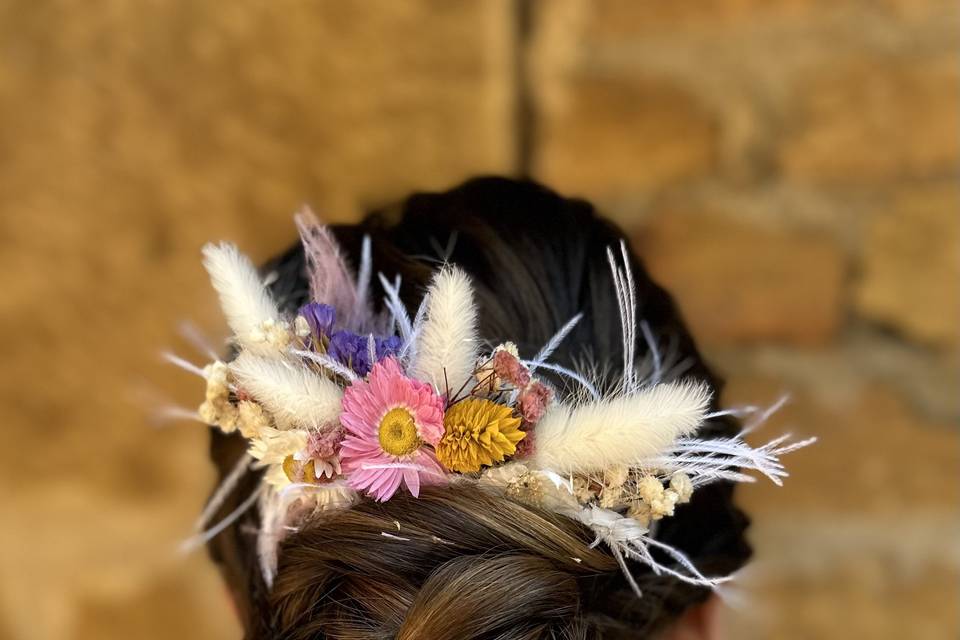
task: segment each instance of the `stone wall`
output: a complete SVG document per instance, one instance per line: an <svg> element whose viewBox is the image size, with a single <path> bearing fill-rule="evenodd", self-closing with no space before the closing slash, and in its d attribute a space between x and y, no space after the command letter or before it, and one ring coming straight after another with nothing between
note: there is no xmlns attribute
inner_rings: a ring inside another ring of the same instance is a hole
<svg viewBox="0 0 960 640"><path fill-rule="evenodd" d="M528 173L569 194L588 196L626 229L656 278L673 290L712 363L729 378L726 403L770 402L789 390L794 399L769 428L821 436L820 445L791 459L794 476L784 489L750 485L740 496L755 517L756 563L732 592L725 625L736 638L953 638L960 629L955 613L960 575L957 407L960 250L958 6L951 0L552 0L426 1L369 4L288 0L260 3L10 0L0 5L0 248L5 296L0 297L0 408L6 444L0 451L0 494L8 514L0 533L0 639L239 637L225 594L202 555L181 559L174 551L212 483L202 428L184 424L153 430L141 407L194 399L198 384L156 363L159 346L190 353L175 327L186 317L215 333L219 322L197 256L207 238L232 239L261 260L293 240L290 213L306 201L331 220L353 220L366 207L483 172Z"/></svg>

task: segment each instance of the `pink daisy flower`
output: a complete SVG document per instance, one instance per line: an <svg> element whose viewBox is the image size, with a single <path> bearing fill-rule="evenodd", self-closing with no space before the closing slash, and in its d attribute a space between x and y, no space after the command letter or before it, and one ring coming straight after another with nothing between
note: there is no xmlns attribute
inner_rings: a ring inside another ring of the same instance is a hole
<svg viewBox="0 0 960 640"><path fill-rule="evenodd" d="M436 484L443 481L444 472L433 453L425 444L436 445L443 435L444 400L426 383L406 377L396 359L388 357L375 364L366 380L357 380L344 390L341 422L348 432L341 445L342 470L351 486L364 491L379 501L389 500L403 482L413 496L418 496L421 484Z"/></svg>

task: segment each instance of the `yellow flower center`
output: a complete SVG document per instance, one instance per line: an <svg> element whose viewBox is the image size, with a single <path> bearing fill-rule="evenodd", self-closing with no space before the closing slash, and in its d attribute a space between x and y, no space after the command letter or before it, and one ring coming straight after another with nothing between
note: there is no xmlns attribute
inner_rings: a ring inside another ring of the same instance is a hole
<svg viewBox="0 0 960 640"><path fill-rule="evenodd" d="M396 456L403 456L415 452L422 444L417 431L413 415L406 409L402 407L397 407L387 412L381 420L378 433L378 437L381 447L386 453Z"/></svg>

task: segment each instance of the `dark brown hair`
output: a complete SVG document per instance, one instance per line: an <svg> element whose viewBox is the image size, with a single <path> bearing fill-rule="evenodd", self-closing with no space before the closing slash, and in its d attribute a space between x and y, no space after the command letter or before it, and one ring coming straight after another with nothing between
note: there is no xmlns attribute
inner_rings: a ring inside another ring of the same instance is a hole
<svg viewBox="0 0 960 640"><path fill-rule="evenodd" d="M317 516L281 544L277 581L269 591L259 573L255 548L257 517L253 510L208 545L238 604L248 640L524 639L647 638L709 594L708 590L654 574L638 563L630 563L645 596L637 598L604 545L591 548L592 532L572 520L496 496L476 486L426 489L418 500L400 492L383 505L366 499L350 509ZM333 232L356 264L363 235L371 235L375 268L387 275L402 275L402 298L409 309L416 309L436 264L447 259L469 272L476 289L482 338L492 345L512 339L524 354L533 354L570 316L583 311L583 319L551 359L570 367L585 357L614 373L623 366L619 317L605 250L618 244L624 235L581 200L564 198L533 182L481 177L444 193L415 194L397 207L374 212L360 225L336 227ZM733 485L722 481L697 490L692 500L658 525L657 537L684 552L706 574L726 574L740 568L751 555L743 535L748 521L732 504ZM719 394L720 382L704 364L669 295L652 281L635 256L630 256L637 283L638 314L684 368L684 377L704 380ZM274 274L271 290L284 309L291 312L308 299L303 250L297 245L265 267ZM223 476L243 451L242 439L213 431L211 455ZM251 472L220 512L224 516L255 488L260 478ZM709 422L700 434L733 435L737 424L725 418ZM640 355L648 350L642 341L637 346Z"/></svg>

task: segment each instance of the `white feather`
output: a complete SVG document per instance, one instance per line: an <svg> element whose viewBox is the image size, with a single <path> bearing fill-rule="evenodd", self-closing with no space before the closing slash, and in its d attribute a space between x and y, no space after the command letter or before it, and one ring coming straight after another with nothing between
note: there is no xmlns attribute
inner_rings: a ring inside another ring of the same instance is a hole
<svg viewBox="0 0 960 640"><path fill-rule="evenodd" d="M584 391L589 394L589 397L594 400L599 400L601 396L594 383L586 376L575 370L552 363L521 360L521 363L526 366L532 371L536 368L542 368L562 375L580 384Z"/></svg>
<svg viewBox="0 0 960 640"><path fill-rule="evenodd" d="M599 472L616 465L636 466L645 460L663 453L677 438L692 433L703 421L711 396L709 388L703 384L680 382L648 387L630 395L612 397L575 406L559 403L553 404L536 427L536 449L532 466L544 469L550 469L562 474Z"/></svg>
<svg viewBox="0 0 960 640"><path fill-rule="evenodd" d="M264 486L261 485L237 507L216 524L210 528L183 541L180 545L180 551L183 553L189 553L201 547L210 541L235 522L257 502L261 495Z"/></svg>
<svg viewBox="0 0 960 640"><path fill-rule="evenodd" d="M221 306L226 319L241 346L252 351L266 355L278 353L276 347L253 337L259 333L259 328L267 321L280 322L280 313L251 261L232 244L222 243L218 245L208 244L203 247L203 263L210 276L212 284L219 296Z"/></svg>
<svg viewBox="0 0 960 640"><path fill-rule="evenodd" d="M759 472L779 487L788 474L780 459L784 455L815 443L817 438L791 442L789 434L779 437L759 447L752 447L739 436L727 438L680 438L658 457L651 459L650 463L663 471L666 476L677 472L686 473L697 487L717 480L728 480L738 482L755 482L754 478L743 471L748 470Z"/></svg>
<svg viewBox="0 0 960 640"><path fill-rule="evenodd" d="M399 296L400 282L401 282L399 274L393 284L380 272L378 276L383 289L386 295L383 300L384 307L388 310L395 325L400 337L404 344L408 342L412 335L412 324L408 313Z"/></svg>
<svg viewBox="0 0 960 640"><path fill-rule="evenodd" d="M414 377L429 382L442 392L456 393L473 373L477 358L477 316L472 287L469 279L463 271L455 267L446 266L436 274L428 292L429 300L423 325L417 340L415 355L410 370Z"/></svg>
<svg viewBox="0 0 960 640"><path fill-rule="evenodd" d="M614 252L608 247L607 256L614 284L620 314L623 350L623 369L621 389L624 394L630 394L637 390L639 386L635 367L636 333L637 320L636 315L636 294L628 250L625 241L621 240L620 245L620 251L623 264L623 268L619 267Z"/></svg>
<svg viewBox="0 0 960 640"><path fill-rule="evenodd" d="M351 383L357 380L358 376L348 367L344 365L329 355L306 350L302 350L292 349L290 353L308 360L317 364L331 372L342 377Z"/></svg>
<svg viewBox="0 0 960 640"><path fill-rule="evenodd" d="M286 429L295 426L303 428L318 428L336 420L341 412L341 388L333 382L304 367L294 365L287 361L262 357L243 351L229 366L240 388L250 394L270 412L280 428Z"/></svg>
<svg viewBox="0 0 960 640"><path fill-rule="evenodd" d="M272 587L276 575L278 560L278 549L286 535L297 530L296 521L290 522L291 517L298 509L291 509L297 502L311 500L318 511L346 508L356 501L357 493L338 481L327 484L320 485L308 484L289 484L281 488L271 486L261 485L259 507L261 522L256 541L258 560L263 577L268 588Z"/></svg>
<svg viewBox="0 0 960 640"><path fill-rule="evenodd" d="M251 463L251 458L245 453L240 457L231 471L222 481L215 491L195 523L195 529L200 532L209 522L218 511L232 491L236 488L237 485L249 468Z"/></svg>
<svg viewBox="0 0 960 640"><path fill-rule="evenodd" d="M357 274L356 286L357 306L363 309L369 309L369 303L367 299L369 294L372 272L372 250L371 239L369 235L365 234L362 239L360 267Z"/></svg>
<svg viewBox="0 0 960 640"><path fill-rule="evenodd" d="M428 291L423 298L419 306L414 318L409 339L404 342L401 348L399 355L402 361L409 362L416 360L417 344L422 331L426 316L426 312L429 305L430 296Z"/></svg>
<svg viewBox="0 0 960 640"><path fill-rule="evenodd" d="M549 340L528 365L531 374L542 364L546 361L559 346L567 336L576 326L583 317L583 313L578 313L573 317Z"/></svg>
<svg viewBox="0 0 960 640"><path fill-rule="evenodd" d="M284 494L275 487L261 485L261 491L259 503L260 519L260 527L257 533L256 545L259 564L264 581L268 588L272 588L278 565L278 547L284 536L284 521L291 505L293 497L291 493Z"/></svg>
<svg viewBox="0 0 960 640"><path fill-rule="evenodd" d="M679 550L650 536L648 529L635 520L613 511L592 506L565 512L568 516L578 520L592 529L597 537L593 546L601 541L607 544L632 588L638 596L643 596L624 559L629 558L648 565L655 575L667 574L690 584L711 588L730 580L730 576L712 578L704 576L688 558ZM672 566L659 561L649 552L651 546L661 551L673 561Z"/></svg>

